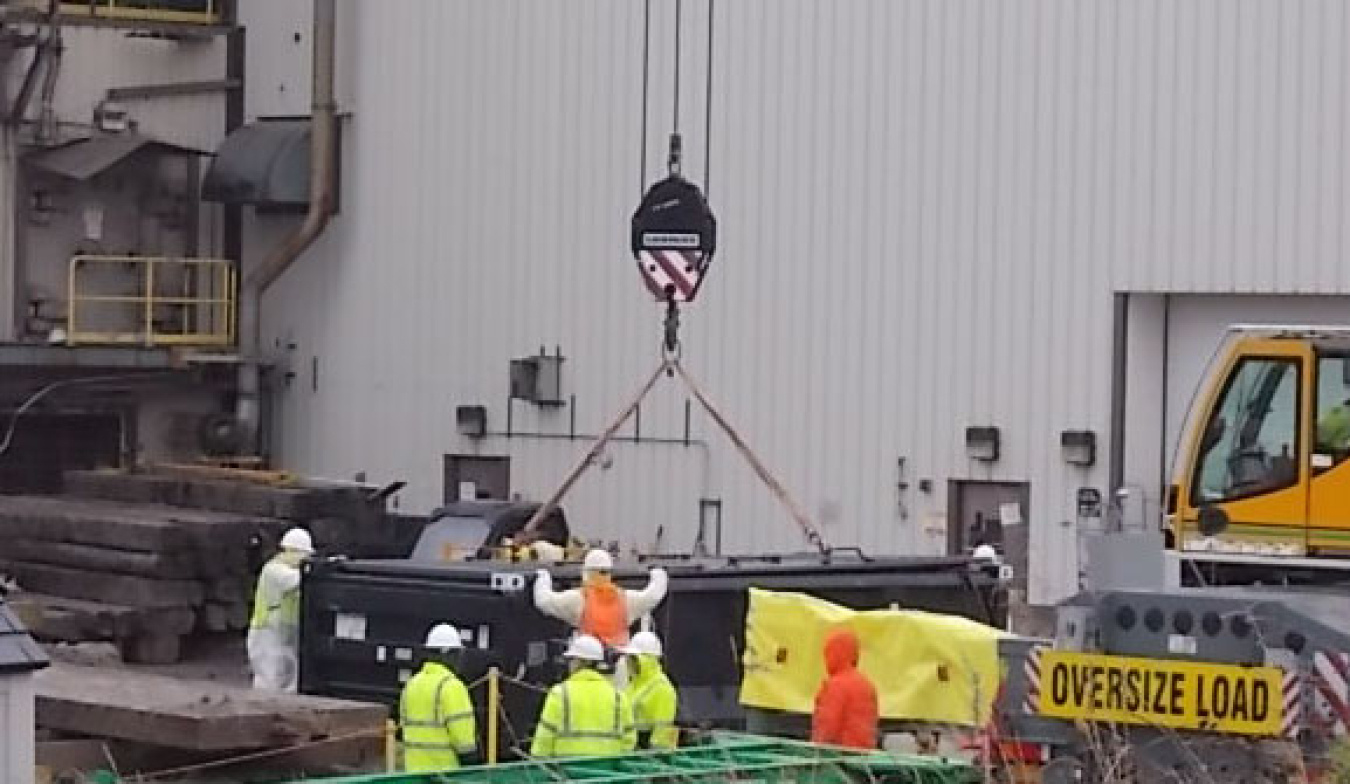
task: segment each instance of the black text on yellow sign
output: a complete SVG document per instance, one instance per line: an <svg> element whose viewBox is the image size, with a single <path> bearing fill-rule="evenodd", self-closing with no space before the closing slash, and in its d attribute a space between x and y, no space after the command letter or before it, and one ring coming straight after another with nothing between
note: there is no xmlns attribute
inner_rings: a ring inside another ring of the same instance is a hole
<svg viewBox="0 0 1350 784"><path fill-rule="evenodd" d="M1278 668L1237 666L1136 658L1048 650L1041 653L1039 711L1044 716L1102 722L1141 724L1171 728L1257 735L1279 735L1283 720L1282 673Z"/></svg>

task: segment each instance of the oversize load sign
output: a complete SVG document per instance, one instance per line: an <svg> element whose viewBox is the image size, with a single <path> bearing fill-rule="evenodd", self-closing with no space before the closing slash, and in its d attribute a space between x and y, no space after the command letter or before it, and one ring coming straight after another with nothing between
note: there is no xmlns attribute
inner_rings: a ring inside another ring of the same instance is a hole
<svg viewBox="0 0 1350 784"><path fill-rule="evenodd" d="M1150 725L1178 729L1257 735L1280 735L1283 715L1282 672L1279 668L1251 667L1136 658L1046 650L1041 657L1039 703L1040 715L1058 718Z"/></svg>

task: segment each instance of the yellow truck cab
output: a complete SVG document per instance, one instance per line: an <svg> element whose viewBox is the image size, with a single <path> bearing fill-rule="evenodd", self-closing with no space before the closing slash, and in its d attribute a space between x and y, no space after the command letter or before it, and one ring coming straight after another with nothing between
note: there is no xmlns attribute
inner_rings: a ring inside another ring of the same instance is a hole
<svg viewBox="0 0 1350 784"><path fill-rule="evenodd" d="M1174 462L1165 523L1168 547L1186 553L1220 553L1244 556L1329 559L1350 556L1350 400L1350 327L1233 327L1215 355L1191 405Z"/></svg>

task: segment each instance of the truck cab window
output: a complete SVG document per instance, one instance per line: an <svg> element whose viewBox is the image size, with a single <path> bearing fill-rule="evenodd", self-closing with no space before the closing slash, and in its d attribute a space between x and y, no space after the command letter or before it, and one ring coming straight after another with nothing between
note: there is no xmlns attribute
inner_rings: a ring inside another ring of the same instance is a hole
<svg viewBox="0 0 1350 784"><path fill-rule="evenodd" d="M1213 504L1272 491L1292 485L1297 477L1299 373L1297 361L1291 359L1250 358L1239 361L1207 422L1196 463L1192 503L1196 505Z"/></svg>
<svg viewBox="0 0 1350 784"><path fill-rule="evenodd" d="M1318 379L1316 397L1315 454L1331 457L1334 462L1340 462L1350 455L1350 357L1332 356L1321 356L1318 361Z"/></svg>

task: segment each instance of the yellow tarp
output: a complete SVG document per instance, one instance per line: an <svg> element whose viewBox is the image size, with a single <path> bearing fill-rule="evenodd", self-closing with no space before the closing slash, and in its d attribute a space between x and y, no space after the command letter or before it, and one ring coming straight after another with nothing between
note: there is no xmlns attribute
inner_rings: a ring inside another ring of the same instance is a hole
<svg viewBox="0 0 1350 784"><path fill-rule="evenodd" d="M877 687L881 718L972 726L986 723L1000 680L997 642L1006 633L964 618L913 610L853 611L807 595L775 592L751 588L747 623L741 703L749 707L809 714L813 710L815 694L825 677L823 644L828 632L841 625L853 628L861 643L860 668Z"/></svg>

